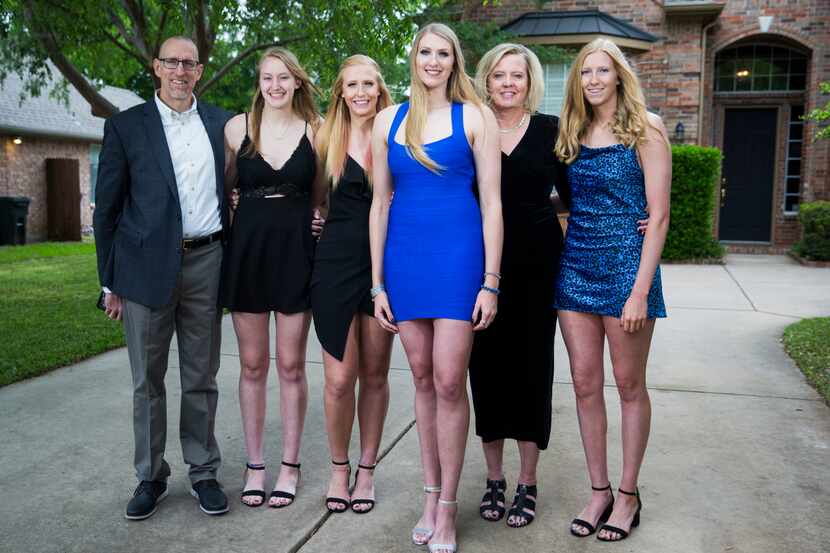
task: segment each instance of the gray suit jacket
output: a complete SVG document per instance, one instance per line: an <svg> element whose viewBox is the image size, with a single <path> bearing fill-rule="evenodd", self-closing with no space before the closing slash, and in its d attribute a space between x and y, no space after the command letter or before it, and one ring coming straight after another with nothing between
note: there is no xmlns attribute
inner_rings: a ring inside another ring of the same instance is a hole
<svg viewBox="0 0 830 553"><path fill-rule="evenodd" d="M152 308L170 304L181 264L182 223L177 184L166 138L157 106L152 100L110 117L105 123L103 143L100 155L93 220L100 283L120 296ZM227 208L224 191L224 146L223 129L231 114L199 101L197 108L208 134L215 159L216 187L223 227L228 228Z"/></svg>

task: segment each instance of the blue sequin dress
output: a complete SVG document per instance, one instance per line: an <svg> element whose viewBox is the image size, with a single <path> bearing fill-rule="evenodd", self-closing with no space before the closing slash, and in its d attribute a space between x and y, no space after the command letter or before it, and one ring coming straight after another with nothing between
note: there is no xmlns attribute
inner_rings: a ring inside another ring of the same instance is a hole
<svg viewBox="0 0 830 553"><path fill-rule="evenodd" d="M637 231L637 220L646 218L646 199L643 173L639 165L635 149L618 144L596 148L581 146L579 156L568 168L568 178L572 193L572 203L559 275L556 284L555 305L557 309L592 313L619 318L633 287L639 267L644 237ZM661 273L657 267L647 299L647 317L651 319L666 316L661 284Z"/></svg>

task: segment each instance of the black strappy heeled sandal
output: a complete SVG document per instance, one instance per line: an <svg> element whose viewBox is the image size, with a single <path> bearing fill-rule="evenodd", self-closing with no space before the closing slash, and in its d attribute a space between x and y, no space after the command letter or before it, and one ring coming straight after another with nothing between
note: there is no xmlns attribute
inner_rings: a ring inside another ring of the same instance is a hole
<svg viewBox="0 0 830 553"><path fill-rule="evenodd" d="M269 498L269 507L274 508L283 508L292 504L296 496L295 493L288 492L280 490L273 490L270 494L270 498L283 498L291 500L287 503L271 503ZM299 482L300 471L301 463L290 463L282 460L281 464L288 467L297 469L298 473L298 484Z"/></svg>
<svg viewBox="0 0 830 553"><path fill-rule="evenodd" d="M342 513L349 509L350 502L344 498L334 497L326 497L325 501L327 510L332 513ZM332 459L332 464L338 467L346 466L345 472L350 473L351 469L350 462L348 459L344 461L336 461ZM329 504L336 504L336 507L332 508ZM338 471L343 469L334 469ZM347 476L347 482L348 480L348 474Z"/></svg>
<svg viewBox="0 0 830 553"><path fill-rule="evenodd" d="M571 523L570 530L571 534L577 537L583 538L594 534L597 530L595 526L587 521L578 518L574 518ZM611 500L597 521L597 526L607 521L610 517L613 510L614 502L613 492L611 492ZM597 487L591 486L592 490L597 491L602 491L611 490L611 485L609 484L604 487ZM584 528L589 532L585 534L582 534L574 530L574 525Z"/></svg>
<svg viewBox="0 0 830 553"><path fill-rule="evenodd" d="M532 523L535 518L535 514L537 493L537 485L532 485L518 484L511 509L507 513L508 518L513 515L514 520L518 517L525 518L525 523L518 522L510 523L508 519L507 526L514 528L519 528L527 526Z"/></svg>
<svg viewBox="0 0 830 553"><path fill-rule="evenodd" d="M632 529L639 526L640 520L640 513L642 509L642 503L640 497L638 488L633 492L626 491L620 488L617 489L619 493L631 496L635 496L637 500L637 508L628 531L607 524L603 524L600 529L608 532L612 532L618 534L619 538L605 538L598 534L597 539L601 541L610 542L614 542L624 540L629 536Z"/></svg>
<svg viewBox="0 0 830 553"><path fill-rule="evenodd" d="M505 477L499 480L486 479L486 492L482 498L479 510L481 516L485 521L495 522L500 520L504 517L506 509L505 506L505 498L504 494L507 485ZM497 518L490 518L484 515L486 511L497 512Z"/></svg>
<svg viewBox="0 0 830 553"><path fill-rule="evenodd" d="M246 490L241 493L240 499L242 503L249 507L260 507L265 503L266 495L264 488L262 489L256 489ZM246 468L243 475L243 488L247 483L248 471L265 471L265 464L256 464L246 463ZM258 503L248 503L243 500L247 497L258 497L262 500Z"/></svg>
<svg viewBox="0 0 830 553"><path fill-rule="evenodd" d="M350 504L351 510L357 514L364 514L370 512L373 508L376 500L367 498L357 498L351 500ZM355 479L354 486L357 487L357 480L361 469L374 471L378 463L371 465L365 465L358 463L358 469L355 474ZM367 508L361 510L355 509L355 506L367 506ZM373 489L374 491L374 484Z"/></svg>

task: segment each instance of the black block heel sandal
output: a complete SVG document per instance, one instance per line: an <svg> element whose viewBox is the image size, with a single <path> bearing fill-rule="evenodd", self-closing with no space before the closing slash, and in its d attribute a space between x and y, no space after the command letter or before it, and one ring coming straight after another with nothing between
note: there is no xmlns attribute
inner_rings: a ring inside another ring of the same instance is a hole
<svg viewBox="0 0 830 553"><path fill-rule="evenodd" d="M262 489L256 489L246 490L242 492L240 498L242 503L249 507L260 507L265 503L266 495L264 488ZM246 468L243 475L243 488L247 483L248 471L265 471L265 464L256 464L246 463ZM248 503L243 500L247 497L256 497L260 498L260 502L256 503Z"/></svg>
<svg viewBox="0 0 830 553"><path fill-rule="evenodd" d="M325 501L327 510L332 513L342 513L348 510L350 503L347 499L336 497L326 497ZM332 464L336 467L347 467L344 469L332 469L335 470L344 470L349 474L351 471L350 461L348 459L344 461L336 461L332 459ZM332 507L328 504L335 504L337 507ZM348 474L347 476L347 482L348 480Z"/></svg>
<svg viewBox="0 0 830 553"><path fill-rule="evenodd" d="M596 527L592 524L582 519L576 518L571 521L570 531L572 535L582 538L592 535L596 532ZM613 492L611 492L611 500L597 521L597 526L607 521L610 517L613 510L614 502ZM604 487L596 487L592 486L592 490L597 491L602 491L611 490L611 486L610 484ZM574 525L584 528L589 531L585 534L582 534L574 530Z"/></svg>
<svg viewBox="0 0 830 553"><path fill-rule="evenodd" d="M505 498L504 494L507 484L505 478L498 480L486 479L486 491L481 501L479 509L480 515L484 520L492 522L501 520L505 514ZM488 518L485 514L486 511L497 512L497 518Z"/></svg>
<svg viewBox="0 0 830 553"><path fill-rule="evenodd" d="M525 518L525 522L514 522L512 523L508 520L507 525L513 528L520 528L528 525L532 523L535 517L536 502L537 494L537 485L532 485L518 484L511 509L507 513L508 518L512 516L515 520L519 517Z"/></svg>
<svg viewBox="0 0 830 553"><path fill-rule="evenodd" d="M601 537L598 533L597 539L601 541L612 542L624 540L629 536L632 529L639 526L640 520L640 513L642 509L642 504L639 493L639 491L636 487L634 492L629 492L622 489L618 488L619 493L631 496L635 496L637 500L637 508L628 531L622 529L611 525L605 524L599 529L608 532L612 532L618 534L618 538Z"/></svg>
<svg viewBox="0 0 830 553"><path fill-rule="evenodd" d="M274 508L283 508L292 504L295 498L295 493L279 490L273 490L270 494L270 498L282 498L289 499L289 502L284 504L276 503L273 504L269 502L269 507ZM298 484L299 482L300 471L301 463L290 463L282 460L281 464L288 467L297 469L298 473Z"/></svg>

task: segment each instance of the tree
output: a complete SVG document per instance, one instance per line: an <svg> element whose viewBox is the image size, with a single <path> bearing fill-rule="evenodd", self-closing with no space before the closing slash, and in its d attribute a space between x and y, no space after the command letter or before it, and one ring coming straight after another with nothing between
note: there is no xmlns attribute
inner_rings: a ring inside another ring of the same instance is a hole
<svg viewBox="0 0 830 553"><path fill-rule="evenodd" d="M830 122L830 100L822 107L817 107L804 117L804 119L816 122L818 124L819 128L814 137L815 142L816 141L830 138L830 125L826 124ZM821 94L825 95L830 94L830 82L821 82L819 88Z"/></svg>
<svg viewBox="0 0 830 553"><path fill-rule="evenodd" d="M398 63L416 27L414 16L432 3L415 0L251 0L241 3L230 0L186 0L175 2L160 0L4 0L0 9L0 83L10 71L19 74L26 84L26 93L39 95L50 70L47 62L51 61L64 77L91 105L94 114L105 117L119 110L99 92L103 83L130 89L146 98L157 85L151 63L165 37L177 34L193 37L206 70L195 94L237 112L248 104L252 91L255 59L268 47L280 45L290 47L320 82L330 83L343 58L353 53L366 53L385 65Z"/></svg>

